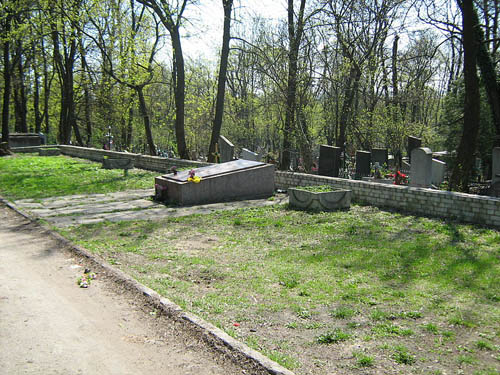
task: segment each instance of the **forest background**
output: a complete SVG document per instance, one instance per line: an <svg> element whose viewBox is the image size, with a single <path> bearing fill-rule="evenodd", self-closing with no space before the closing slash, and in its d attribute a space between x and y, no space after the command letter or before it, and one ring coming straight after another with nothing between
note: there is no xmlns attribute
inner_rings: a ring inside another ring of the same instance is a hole
<svg viewBox="0 0 500 375"><path fill-rule="evenodd" d="M406 138L410 135L422 138L425 145L433 150L452 150L450 190L468 191L476 158L480 158L484 166L490 166L492 147L500 145L500 92L497 80L500 0L251 0L73 0L63 1L0 0L0 39L2 50L0 85L2 106L2 141L7 141L10 132L42 132L48 137L48 143L71 144L103 148L112 134L115 149L154 155L167 152L183 158L196 159L206 155L211 162L215 157L215 144L222 133L240 149L244 147L273 156L286 171L294 160L300 160L305 171L310 171L320 144L336 145L352 156L356 151L386 146L398 161L406 152Z"/></svg>

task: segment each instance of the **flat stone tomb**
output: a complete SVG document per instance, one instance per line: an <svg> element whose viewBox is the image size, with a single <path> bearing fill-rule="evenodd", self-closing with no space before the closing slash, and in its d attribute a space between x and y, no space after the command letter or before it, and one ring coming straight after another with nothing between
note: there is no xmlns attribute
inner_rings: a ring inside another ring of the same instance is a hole
<svg viewBox="0 0 500 375"><path fill-rule="evenodd" d="M191 174L189 170L178 172L177 175L169 174L155 178L156 197L160 197L166 201L177 203L181 205L191 205L205 203L212 203L225 201L268 197L274 193L274 165L246 160L236 160L228 162L195 169L195 176L200 177L201 181L197 183L188 180Z"/></svg>

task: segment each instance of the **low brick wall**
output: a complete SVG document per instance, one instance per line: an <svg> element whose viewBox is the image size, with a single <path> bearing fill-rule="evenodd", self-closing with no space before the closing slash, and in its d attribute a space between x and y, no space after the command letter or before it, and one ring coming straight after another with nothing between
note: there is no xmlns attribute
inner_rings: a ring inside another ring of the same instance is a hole
<svg viewBox="0 0 500 375"><path fill-rule="evenodd" d="M447 218L451 218L466 222L488 225L489 226L500 227L500 199L496 198L476 195L428 189L403 186L382 184L362 181L280 171L276 171L275 179L276 187L283 189L296 186L321 185L327 184L337 188L348 189L352 190L352 197L353 201L380 207L388 207L418 214Z"/></svg>
<svg viewBox="0 0 500 375"><path fill-rule="evenodd" d="M190 167L194 168L209 165L210 163L199 162L186 160L168 158L151 156L139 154L120 152L74 146L60 145L59 147L62 154L75 157L101 162L105 156L112 158L132 159L136 168L161 172L165 172L175 165L178 168Z"/></svg>

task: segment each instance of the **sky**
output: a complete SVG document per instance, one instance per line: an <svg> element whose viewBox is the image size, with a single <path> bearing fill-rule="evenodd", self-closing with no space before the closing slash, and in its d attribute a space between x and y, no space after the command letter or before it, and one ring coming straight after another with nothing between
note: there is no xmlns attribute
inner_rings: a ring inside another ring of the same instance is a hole
<svg viewBox="0 0 500 375"><path fill-rule="evenodd" d="M186 57L196 60L197 58L212 60L217 56L222 42L223 26L223 11L222 0L199 0L199 5L192 5L185 10L185 17L193 23L184 29L182 39L183 51ZM234 0L233 9L233 16L232 27L242 19L249 19L256 16L273 19L286 18L287 0Z"/></svg>

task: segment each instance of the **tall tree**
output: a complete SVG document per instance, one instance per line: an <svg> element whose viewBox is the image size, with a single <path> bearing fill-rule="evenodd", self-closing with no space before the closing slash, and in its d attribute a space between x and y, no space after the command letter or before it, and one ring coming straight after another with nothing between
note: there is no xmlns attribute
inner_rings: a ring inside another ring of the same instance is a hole
<svg viewBox="0 0 500 375"><path fill-rule="evenodd" d="M11 8L11 3L7 0L1 0L0 7L4 16L0 18L0 23L2 32L0 34L2 38L3 50L3 68L4 88L3 93L2 116L2 138L1 142L8 142L9 138L9 112L11 88L11 73L10 50L10 39L11 25L13 17L13 11Z"/></svg>
<svg viewBox="0 0 500 375"><path fill-rule="evenodd" d="M280 162L280 170L287 170L290 168L291 158L291 149L295 125L297 82L298 63L299 51L303 35L305 22L304 15L306 0L301 0L297 20L295 20L294 4L294 0L288 0L288 41L289 45L288 56L288 73L286 95L285 121L283 131L283 135L282 154Z"/></svg>
<svg viewBox="0 0 500 375"><path fill-rule="evenodd" d="M180 29L182 25L183 15L189 0L176 1L174 6L174 0L137 0L142 4L146 5L154 11L160 19L162 23L169 33L172 45L173 63L173 81L175 97L176 115L175 124L177 147L179 156L184 159L189 159L189 154L186 143L185 138L185 67L180 34Z"/></svg>
<svg viewBox="0 0 500 375"><path fill-rule="evenodd" d="M209 162L216 162L216 157L215 152L221 129L224 110L224 106L225 90L227 70L229 55L229 51L231 19L231 15L233 0L222 0L224 11L224 17L223 38L219 71L217 93L215 109L215 116L213 122L211 139L209 148L208 159Z"/></svg>
<svg viewBox="0 0 500 375"><path fill-rule="evenodd" d="M479 130L480 102L479 81L477 73L477 59L480 47L476 36L479 26L475 12L473 0L457 0L458 5L461 9L463 22L462 33L462 38L464 53L464 77L465 91L463 128L461 140L457 152L457 158L450 179L450 189L465 192L469 192L469 182L471 175L476 149L476 143Z"/></svg>

